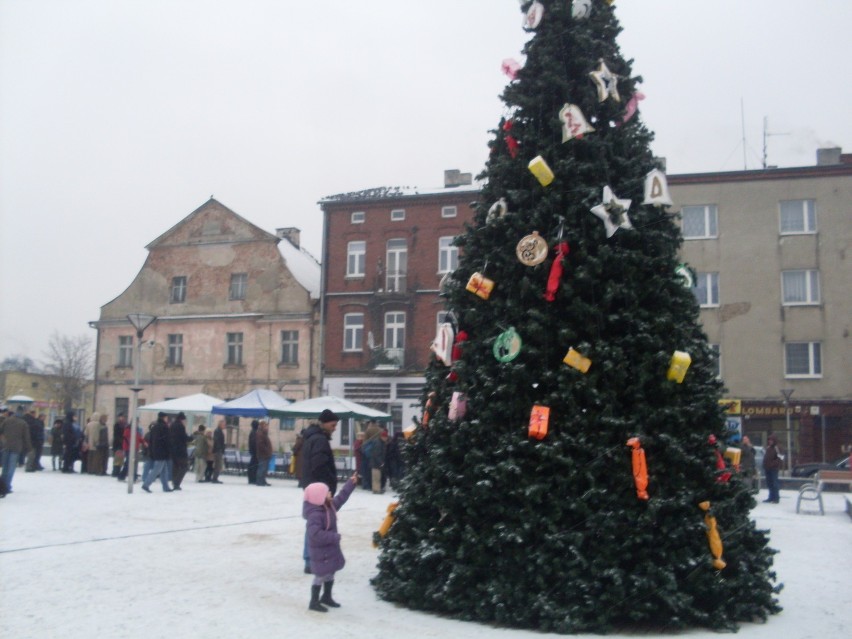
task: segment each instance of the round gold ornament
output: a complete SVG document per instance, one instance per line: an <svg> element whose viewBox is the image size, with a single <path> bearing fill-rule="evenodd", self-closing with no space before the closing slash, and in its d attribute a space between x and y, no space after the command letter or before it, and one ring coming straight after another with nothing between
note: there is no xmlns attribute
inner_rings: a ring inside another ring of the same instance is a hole
<svg viewBox="0 0 852 639"><path fill-rule="evenodd" d="M528 266L534 266L540 264L546 259L548 252L548 245L546 240L540 236L537 231L533 231L533 233L522 238L517 245L516 250L516 254L520 262Z"/></svg>

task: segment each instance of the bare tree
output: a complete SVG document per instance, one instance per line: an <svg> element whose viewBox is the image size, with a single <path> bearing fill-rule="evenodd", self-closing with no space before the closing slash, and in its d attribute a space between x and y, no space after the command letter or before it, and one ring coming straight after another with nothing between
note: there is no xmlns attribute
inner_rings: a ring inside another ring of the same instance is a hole
<svg viewBox="0 0 852 639"><path fill-rule="evenodd" d="M0 371L15 371L27 373L28 372L37 372L37 367L35 363L31 358L21 355L12 355L14 356L6 357L0 364Z"/></svg>
<svg viewBox="0 0 852 639"><path fill-rule="evenodd" d="M94 362L91 339L84 335L74 337L66 336L55 333L50 338L45 356L47 371L56 377L64 410L71 410L76 402L81 400L84 388L93 376Z"/></svg>

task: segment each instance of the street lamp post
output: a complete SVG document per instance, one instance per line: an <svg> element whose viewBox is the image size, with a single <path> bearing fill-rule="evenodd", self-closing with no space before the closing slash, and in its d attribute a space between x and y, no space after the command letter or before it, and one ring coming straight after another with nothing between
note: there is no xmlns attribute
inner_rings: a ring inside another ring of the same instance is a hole
<svg viewBox="0 0 852 639"><path fill-rule="evenodd" d="M136 330L137 342L137 358L134 363L134 386L130 388L133 393L130 428L128 459L127 490L128 494L132 494L135 480L136 460L137 423L138 403L138 394L141 389L140 384L141 349L144 330L156 320L156 316L140 313L131 313L126 316Z"/></svg>
<svg viewBox="0 0 852 639"><path fill-rule="evenodd" d="M787 437L787 448L786 452L787 456L787 469L789 473L792 469L792 439L790 413L790 398L794 392L794 389L781 389L781 393L784 398Z"/></svg>

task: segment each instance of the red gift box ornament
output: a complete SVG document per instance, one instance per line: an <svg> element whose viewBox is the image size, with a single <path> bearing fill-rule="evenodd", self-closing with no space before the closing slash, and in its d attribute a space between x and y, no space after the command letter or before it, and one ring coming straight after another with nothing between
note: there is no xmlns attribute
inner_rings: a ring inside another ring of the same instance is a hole
<svg viewBox="0 0 852 639"><path fill-rule="evenodd" d="M534 405L532 409L529 424L529 436L538 440L544 439L548 432L550 407L541 405Z"/></svg>

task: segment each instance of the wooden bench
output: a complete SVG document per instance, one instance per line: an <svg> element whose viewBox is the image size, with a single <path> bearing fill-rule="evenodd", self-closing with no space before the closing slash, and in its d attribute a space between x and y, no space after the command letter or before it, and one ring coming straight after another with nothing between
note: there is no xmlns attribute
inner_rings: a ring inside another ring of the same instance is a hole
<svg viewBox="0 0 852 639"><path fill-rule="evenodd" d="M817 501L819 509L819 514L824 515L824 507L822 497L822 490L827 485L844 485L848 488L852 489L852 472L848 471L826 470L822 470L815 474L813 483L806 484L800 488L799 494L795 511L799 514L802 501ZM849 510L849 502L847 499L847 513Z"/></svg>

